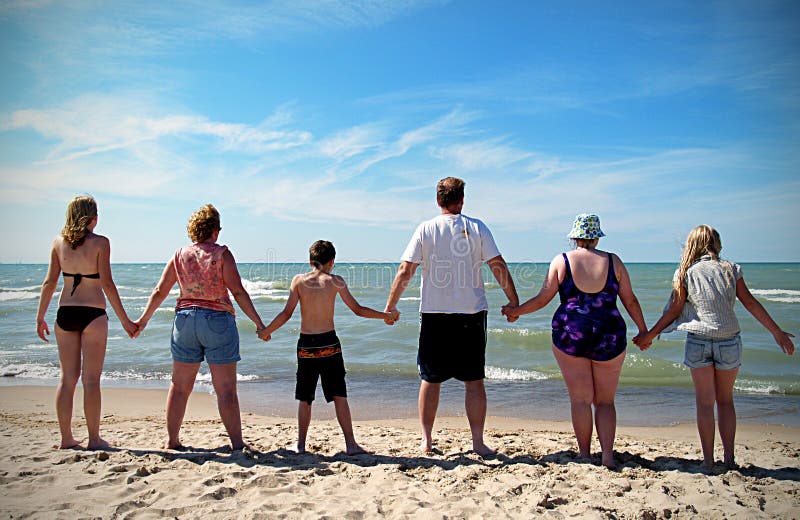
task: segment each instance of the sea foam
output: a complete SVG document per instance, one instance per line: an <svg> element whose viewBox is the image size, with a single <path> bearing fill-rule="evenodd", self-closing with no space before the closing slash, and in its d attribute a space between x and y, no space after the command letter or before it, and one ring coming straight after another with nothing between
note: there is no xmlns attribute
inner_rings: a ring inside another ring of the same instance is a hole
<svg viewBox="0 0 800 520"><path fill-rule="evenodd" d="M800 290L780 289L751 289L750 292L754 295L773 302L786 303L800 303Z"/></svg>

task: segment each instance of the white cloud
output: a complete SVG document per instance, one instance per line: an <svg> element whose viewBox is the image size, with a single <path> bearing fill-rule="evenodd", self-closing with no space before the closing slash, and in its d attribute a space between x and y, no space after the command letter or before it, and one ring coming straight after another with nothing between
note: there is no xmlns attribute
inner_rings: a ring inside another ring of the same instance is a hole
<svg viewBox="0 0 800 520"><path fill-rule="evenodd" d="M287 130L269 125L286 118L285 114L268 118L258 126L211 121L205 117L191 114L157 115L169 112L127 94L113 95L87 94L58 108L22 110L0 117L0 130L8 131L29 128L58 143L42 162L44 164L71 160L112 151L132 148L143 142L160 140L169 137L204 137L214 139L221 150L257 154L288 149L310 143L312 134L302 130Z"/></svg>
<svg viewBox="0 0 800 520"><path fill-rule="evenodd" d="M460 143L432 149L432 156L450 162L460 169L468 171L479 170L491 170L502 169L534 157L534 153L516 148L503 144L501 139L488 140Z"/></svg>

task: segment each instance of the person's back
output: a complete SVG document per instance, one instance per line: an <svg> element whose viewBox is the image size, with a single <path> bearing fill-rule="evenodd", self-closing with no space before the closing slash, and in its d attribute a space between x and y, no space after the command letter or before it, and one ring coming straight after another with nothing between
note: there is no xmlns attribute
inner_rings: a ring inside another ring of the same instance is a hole
<svg viewBox="0 0 800 520"><path fill-rule="evenodd" d="M64 279L64 286L59 301L59 306L83 306L105 308L106 302L99 276L99 257L102 244L108 240L104 237L88 232L82 243L73 249L70 243L60 236L55 239L54 249L58 257Z"/></svg>
<svg viewBox="0 0 800 520"><path fill-rule="evenodd" d="M576 287L581 291L585 293L597 293L603 290L606 285L609 269L609 255L607 252L595 249L580 248L566 253L571 271L573 281Z"/></svg>
<svg viewBox="0 0 800 520"><path fill-rule="evenodd" d="M216 311L222 311L235 314L223 276L224 257L228 247L212 242L198 242L181 248L175 253L174 260L175 273L180 290L176 308L181 309L195 306Z"/></svg>
<svg viewBox="0 0 800 520"><path fill-rule="evenodd" d="M561 303L555 312L552 321L552 338L554 346L566 354L573 356L585 357L597 361L607 361L615 358L626 349L626 325L617 307L617 299L620 289L620 284L616 272L614 255L591 247L578 247L577 249L561 255L564 264L559 266L559 291Z"/></svg>
<svg viewBox="0 0 800 520"><path fill-rule="evenodd" d="M316 269L308 273L297 275L293 283L297 288L301 313L301 332L305 334L317 334L334 330L334 315L335 303L339 288L344 285L344 280L338 276Z"/></svg>
<svg viewBox="0 0 800 520"><path fill-rule="evenodd" d="M483 222L459 213L460 214L441 214L420 224L411 243L404 254L402 259L421 264L421 300L420 313L473 313L488 309L485 293L482 266L488 260L500 255L489 230Z"/></svg>
<svg viewBox="0 0 800 520"><path fill-rule="evenodd" d="M686 297L687 302L693 306L698 319L678 326L679 330L694 333L710 338L730 338L740 331L739 324L734 309L737 282L742 276L740 265L730 262L713 258L709 255L705 255L687 269L685 277Z"/></svg>

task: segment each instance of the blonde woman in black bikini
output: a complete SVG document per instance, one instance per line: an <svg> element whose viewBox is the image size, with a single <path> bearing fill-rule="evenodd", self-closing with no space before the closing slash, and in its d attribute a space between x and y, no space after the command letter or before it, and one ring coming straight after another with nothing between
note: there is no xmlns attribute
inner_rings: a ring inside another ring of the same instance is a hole
<svg viewBox="0 0 800 520"><path fill-rule="evenodd" d="M138 327L128 318L111 275L109 239L93 233L98 218L96 201L90 196L77 196L68 204L65 227L52 244L49 268L42 287L37 317L37 334L46 342L50 331L45 319L45 314L58 284L59 275L63 272L64 282L59 301L55 331L59 352L61 377L56 396L56 406L61 436L60 449L80 447L80 442L73 437L71 425L74 391L80 376L84 394L84 410L89 437L86 448L92 450L105 448L111 445L100 437L99 428L101 408L100 377L104 361L108 331L108 318L106 314L106 296L125 330L133 338Z"/></svg>

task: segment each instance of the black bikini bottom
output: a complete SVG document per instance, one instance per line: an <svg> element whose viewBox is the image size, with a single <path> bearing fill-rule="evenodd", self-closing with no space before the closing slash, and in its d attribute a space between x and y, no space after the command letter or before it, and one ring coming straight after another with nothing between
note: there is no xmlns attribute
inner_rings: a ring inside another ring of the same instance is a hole
<svg viewBox="0 0 800 520"><path fill-rule="evenodd" d="M56 322L59 327L66 331L82 332L90 323L99 317L106 315L105 309L86 306L62 306L58 308Z"/></svg>

